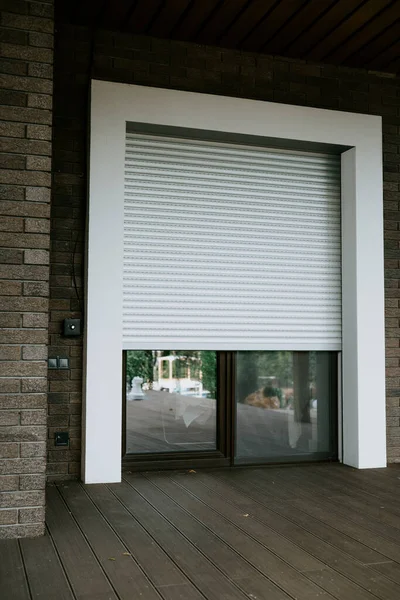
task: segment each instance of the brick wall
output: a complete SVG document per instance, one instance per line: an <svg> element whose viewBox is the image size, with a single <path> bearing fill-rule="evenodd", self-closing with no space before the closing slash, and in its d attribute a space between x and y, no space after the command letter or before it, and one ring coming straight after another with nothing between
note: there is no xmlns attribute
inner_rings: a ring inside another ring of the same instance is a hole
<svg viewBox="0 0 400 600"><path fill-rule="evenodd" d="M51 352L69 355L71 362L71 371L51 374L49 404L51 426L49 434L52 440L54 426L70 429L71 449L67 451L51 449L49 456L49 472L52 478L75 477L79 472L80 416L81 406L81 340L64 341L58 334L62 319L67 315L79 315L79 306L72 281L72 266L74 247L76 268L80 265L86 204L86 104L89 76L107 80L250 98L325 108L382 115L384 136L384 167L387 331L387 412L389 461L400 461L400 352L399 301L400 183L400 80L394 77L358 70L315 65L302 62L196 45L117 33L98 31L94 35L86 29L59 23L56 46L54 125L54 198L52 207L51 304Z"/></svg>
<svg viewBox="0 0 400 600"><path fill-rule="evenodd" d="M52 112L53 9L51 1L2 0L0 29L0 298L0 538L37 535L44 532L44 494L46 460L47 373L49 256Z"/></svg>

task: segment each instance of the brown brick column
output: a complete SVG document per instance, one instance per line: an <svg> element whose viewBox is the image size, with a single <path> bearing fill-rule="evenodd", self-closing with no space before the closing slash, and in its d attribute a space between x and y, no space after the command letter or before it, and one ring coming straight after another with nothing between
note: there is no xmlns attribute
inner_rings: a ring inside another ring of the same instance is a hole
<svg viewBox="0 0 400 600"><path fill-rule="evenodd" d="M16 0L2 0L0 29L0 328L0 538L41 535L44 531L44 521L46 454L47 370L50 205L53 71L53 0L34 1Z"/></svg>

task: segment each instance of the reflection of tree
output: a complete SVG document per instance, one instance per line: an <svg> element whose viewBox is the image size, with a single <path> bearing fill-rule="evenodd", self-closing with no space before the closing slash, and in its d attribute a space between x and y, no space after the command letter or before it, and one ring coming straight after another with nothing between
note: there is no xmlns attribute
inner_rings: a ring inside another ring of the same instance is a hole
<svg viewBox="0 0 400 600"><path fill-rule="evenodd" d="M127 351L126 362L126 376L127 382L130 386L133 377L142 377L145 382L151 387L153 381L154 353L149 350L144 350L142 351Z"/></svg>
<svg viewBox="0 0 400 600"><path fill-rule="evenodd" d="M313 386L315 386L316 381L317 365L317 354L315 351L311 351L310 353L309 351L309 383Z"/></svg>
<svg viewBox="0 0 400 600"><path fill-rule="evenodd" d="M243 402L247 396L258 389L259 366L260 356L263 353L255 352L242 351L238 352L237 361L237 377L236 381L237 391L237 397L239 402Z"/></svg>
<svg viewBox="0 0 400 600"><path fill-rule="evenodd" d="M238 396L241 401L249 394L262 387L262 384L280 388L293 388L294 382L294 352L290 351L243 351L238 353L237 382ZM316 363L316 352L308 352L308 364L303 366L305 369L304 376L310 386L315 387L316 373L317 368ZM271 379L269 383L264 380Z"/></svg>
<svg viewBox="0 0 400 600"><path fill-rule="evenodd" d="M238 352L237 371L237 389L239 401L243 402L248 395L264 386L270 385L275 388L285 388L292 387L293 383L293 353L288 351L252 351L244 352ZM271 382L265 380L269 378Z"/></svg>
<svg viewBox="0 0 400 600"><path fill-rule="evenodd" d="M216 351L200 351L199 353L201 361L202 380L204 388L210 392L211 398L216 398L217 376L216 378L217 371L216 366L217 368Z"/></svg>
<svg viewBox="0 0 400 600"><path fill-rule="evenodd" d="M293 352L293 366L294 388L294 401L295 421L300 422L308 423L311 421L310 416L310 396L309 373L310 353L305 351L303 352Z"/></svg>

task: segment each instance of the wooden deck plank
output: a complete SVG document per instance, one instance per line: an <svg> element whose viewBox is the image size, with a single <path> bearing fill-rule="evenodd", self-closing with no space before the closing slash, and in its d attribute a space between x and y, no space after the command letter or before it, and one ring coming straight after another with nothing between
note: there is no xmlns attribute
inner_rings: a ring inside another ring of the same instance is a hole
<svg viewBox="0 0 400 600"><path fill-rule="evenodd" d="M367 474L362 471L348 467L335 465L335 468L331 468L329 475L329 483L324 477L324 487L331 482L336 486L342 486L345 481L346 489L346 494L354 493L363 494L366 499L373 501L385 499L390 503L393 504L393 508L398 509L393 494L400 490L400 482L393 479L388 481L384 480L375 472L370 473L367 479ZM323 472L314 466L311 466L306 472L306 476L311 477L323 477Z"/></svg>
<svg viewBox="0 0 400 600"><path fill-rule="evenodd" d="M6 600L31 600L31 596L29 590L18 540L0 540L0 598Z"/></svg>
<svg viewBox="0 0 400 600"><path fill-rule="evenodd" d="M127 476L129 483L167 519L174 525L216 565L229 577L234 580L243 579L262 583L264 577L246 561L241 559L232 548L232 544L244 544L233 526L221 519L213 519L209 510L208 513L209 528L195 520L174 502L148 481L138 477ZM279 592L271 583L272 581L289 595L299 598L305 597L309 600L320 598L324 593L322 589L314 585L298 571L274 555L270 553L268 564L268 577L270 581L265 578L264 587L271 586L270 594ZM251 586L243 591L248 594L257 595ZM247 548L248 555L254 556L254 548ZM324 597L330 598L329 594Z"/></svg>
<svg viewBox="0 0 400 600"><path fill-rule="evenodd" d="M58 486L59 490L72 514L89 543L104 571L121 600L130 600L135 597L144 600L160 600L161 597L144 574L128 550L96 509L82 487L78 482L68 482L68 484Z"/></svg>
<svg viewBox="0 0 400 600"><path fill-rule="evenodd" d="M299 496L290 502L306 512L310 512L310 505L311 497L315 517L321 519L326 516L330 523L335 522L341 526L341 530L345 533L345 529L354 536L361 536L359 541L394 560L400 562L400 534L391 527L381 523L370 516L366 516L351 507L347 502L347 498L352 496L352 491L347 488L342 490L342 496L327 497L320 491L326 489L326 495L333 486L332 481L329 486L324 488L324 481L320 482L319 476L308 473L306 478L302 478ZM276 486L284 485L279 482L280 477L287 478L286 474L277 477ZM382 500L381 507L387 504ZM344 481L341 488L344 488ZM264 480L267 475L263 475Z"/></svg>
<svg viewBox="0 0 400 600"><path fill-rule="evenodd" d="M361 514L373 519L377 524L379 528L381 524L391 527L393 535L400 535L400 515L397 515L386 509L386 506L380 501L372 503L367 500L363 501L344 494L340 499L336 497L334 498L330 498L330 501L337 505L343 506L343 501L345 497L346 508L356 511L359 514Z"/></svg>
<svg viewBox="0 0 400 600"><path fill-rule="evenodd" d="M344 496L356 499L368 506L380 506L384 504L387 511L392 513L400 518L400 508L397 501L397 497L394 495L393 491L381 492L373 487L373 476L371 476L371 485L361 487L357 484L356 477L350 476L353 472L344 467L345 478L337 479L336 474L337 470L334 467L329 473L329 478L320 473L316 473L312 468L305 469L301 479L302 484L306 482L313 487L315 494L324 498L328 495L330 497L343 499ZM280 469L276 474L290 483L293 479L299 481L299 477L293 468L286 471Z"/></svg>
<svg viewBox="0 0 400 600"><path fill-rule="evenodd" d="M275 515L278 514L300 525L305 530L325 541L364 564L377 562L388 561L387 557L384 556L349 537L345 536L326 525L315 519L311 519L309 515L291 507L287 501L290 496L289 492L280 490L278 485L273 485L273 491L267 491L267 486L263 487L258 480L252 479L232 477L226 477L226 473L218 473L218 484L214 482L213 485L220 485L220 481L227 485L226 494L229 499L230 488L236 489L245 494L254 501L259 502L273 511L268 521L274 524ZM292 489L291 492L299 493L298 488ZM262 493L260 497L260 489Z"/></svg>
<svg viewBox="0 0 400 600"><path fill-rule="evenodd" d="M378 571L386 577L390 579L400 585L400 569L398 563L392 562L386 563L380 563L373 565L374 570Z"/></svg>
<svg viewBox="0 0 400 600"><path fill-rule="evenodd" d="M337 463L333 464L331 467L330 476L334 477L343 475L351 485L357 485L358 481L366 483L368 486L378 488L384 492L388 492L400 489L400 465L392 465L386 468L374 469L358 469ZM320 473L322 465L316 463L310 467L310 471L313 472Z"/></svg>
<svg viewBox="0 0 400 600"><path fill-rule="evenodd" d="M197 475L187 474L160 475L147 472L146 477L183 508L189 512L218 534L218 527L222 517L235 527L228 526L222 533L226 535L226 541L239 553L247 557L257 568L261 570L276 559L275 555L282 557L287 562L300 572L305 571L317 570L325 567L325 565L275 531L248 518L247 506L240 510L200 484L196 484ZM244 535L240 535L238 529L242 531Z"/></svg>
<svg viewBox="0 0 400 600"><path fill-rule="evenodd" d="M262 540L265 520L269 523L270 527L275 529L298 545L299 550L309 552L324 562L323 569L326 577L320 580L322 587L336 583L336 588L324 588L336 593L335 589L342 589L346 595L349 586L343 577L334 577L325 566L329 566L334 570L346 577L366 590L361 597L366 597L369 590L379 598L390 598L394 600L400 597L400 588L394 583L380 576L353 559L347 554L334 548L324 541L320 540L303 529L269 510L266 506L253 501L250 507L247 498L233 489L219 489L220 483L216 484L215 479L209 478L206 482L211 483L210 489L203 484L204 476L201 472L199 476L187 476L171 475L172 480L186 488L210 507L223 515L235 520L241 528L248 530L250 525L253 535ZM240 518L246 510L250 510L249 518ZM317 581L315 572L308 575Z"/></svg>
<svg viewBox="0 0 400 600"><path fill-rule="evenodd" d="M50 537L47 533L44 537L20 540L20 545L28 581L33 598L43 600L76 600L73 594Z"/></svg>
<svg viewBox="0 0 400 600"><path fill-rule="evenodd" d="M332 505L333 510L339 511L344 514L347 518L388 539L398 543L400 539L400 514L396 515L387 509L387 502L383 499L371 502L368 498L361 500L352 497L352 492L347 490L340 498L336 496L332 498L324 499L329 506ZM320 474L310 474L313 478L311 483L319 487L318 478ZM393 493L394 498L398 496L400 489ZM345 479L341 485L345 485ZM345 500L345 510L343 506ZM302 491L303 496L305 491Z"/></svg>
<svg viewBox="0 0 400 600"><path fill-rule="evenodd" d="M223 600L334 600L400 600L400 507L398 503L400 468L359 472L340 465L315 465L287 467L201 470L193 473L172 472L126 475L126 481L120 484L87 486L74 482L49 486L47 518L49 534L41 538L0 541L0 598L6 600Z"/></svg>
<svg viewBox="0 0 400 600"><path fill-rule="evenodd" d="M400 537L398 543L387 539L366 527L350 520L347 510L338 510L333 504L329 502L329 498L324 498L318 490L321 487L316 483L310 485L303 477L301 481L296 478L301 488L297 497L292 494L290 500L290 504L308 514L313 518L319 520L346 535L354 539L385 556L389 559L400 563ZM260 489L264 489L264 486L269 487L266 478L271 475L261 472L256 484ZM304 492L308 484L313 493L306 496ZM280 485L279 479L275 479L274 491L276 492ZM286 480L288 477L287 473L281 476Z"/></svg>
<svg viewBox="0 0 400 600"><path fill-rule="evenodd" d="M341 486L346 485L346 496L352 491L362 492L366 504L370 503L382 505L384 502L387 506L385 510L393 512L396 516L398 526L400 526L400 508L397 502L397 498L400 492L400 480L396 479L389 480L385 477L376 472L369 474L363 471L349 468L342 469L332 469L330 475L332 481ZM318 477L324 476L320 469L312 468L309 473Z"/></svg>
<svg viewBox="0 0 400 600"><path fill-rule="evenodd" d="M325 575L319 579L319 585L326 591L335 595L337 590L344 595L351 593L351 597L360 600L373 600L373 596L365 589L361 588L338 572L333 571L316 558L312 559L304 550L294 546L299 554L303 552L305 558L309 557L309 566L315 565L316 569L303 569L305 577L317 582L315 574L317 570L324 571ZM184 493L166 481L165 476L158 479L161 484L161 489L198 519L205 521L212 530L219 534L221 524L229 511L227 502L224 507L220 506L219 513L214 511L210 502L208 506L199 504L199 500ZM242 555L267 576L270 574L271 564L277 558L269 552L267 556L263 556L258 544L254 544L256 549L252 552L245 533L241 534L234 530L231 540L223 538L227 542L231 541L236 548ZM277 554L283 559L286 559L293 566L293 560L285 556L285 551L281 547ZM259 522L254 521L254 534L258 528L258 538L260 538L262 526ZM241 514L241 522L251 523L252 517L245 517ZM238 512L233 510L229 515L234 518L239 516ZM148 476L151 481L157 482L157 476L152 475ZM242 542L247 540L247 545ZM271 537L275 537L273 531Z"/></svg>
<svg viewBox="0 0 400 600"><path fill-rule="evenodd" d="M386 511L386 503L373 500L372 506L370 499L360 499L359 494L355 499L345 480L338 488L332 481L325 487L325 481L320 482L318 476L308 469L301 480L297 479L298 485L298 496L306 498L313 502L318 500L331 511L342 514L346 518L380 535L396 542L399 538L400 517ZM279 473L272 474L275 493L288 494L293 487L293 474ZM256 485L265 487L272 481L270 473L261 473Z"/></svg>
<svg viewBox="0 0 400 600"><path fill-rule="evenodd" d="M186 600L200 600L205 597L194 586L185 574L181 572L171 559L119 501L106 486L100 485L85 486L86 492L122 540L143 570L165 599L181 597L177 594L183 593Z"/></svg>
<svg viewBox="0 0 400 600"><path fill-rule="evenodd" d="M394 464L389 464L387 468L373 469L367 471L373 473L379 475L380 475L394 479L400 479L400 464L396 463Z"/></svg>
<svg viewBox="0 0 400 600"><path fill-rule="evenodd" d="M231 600L248 600L248 595L244 593L210 561L191 543L182 535L180 526L176 528L162 516L128 483L118 484L109 486L128 509L141 523L152 536L195 584L208 600L220 600L225 597Z"/></svg>
<svg viewBox="0 0 400 600"><path fill-rule="evenodd" d="M119 600L99 564L94 554L66 507L56 487L50 486L47 490L47 524L64 568L66 572L72 588L77 600Z"/></svg>

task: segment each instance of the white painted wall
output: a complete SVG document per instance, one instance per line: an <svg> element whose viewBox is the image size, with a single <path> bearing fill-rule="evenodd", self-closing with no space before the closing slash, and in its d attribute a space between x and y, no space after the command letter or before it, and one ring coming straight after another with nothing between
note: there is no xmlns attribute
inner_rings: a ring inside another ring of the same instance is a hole
<svg viewBox="0 0 400 600"><path fill-rule="evenodd" d="M83 476L86 483L119 481L121 475L122 295L123 168L126 121L260 136L286 140L347 146L351 149L342 154L343 279L343 462L359 468L386 466L385 406L383 246L383 231L381 117L283 105L273 103L99 81L93 81L91 107L90 178L86 339L86 380L84 386L84 429Z"/></svg>

